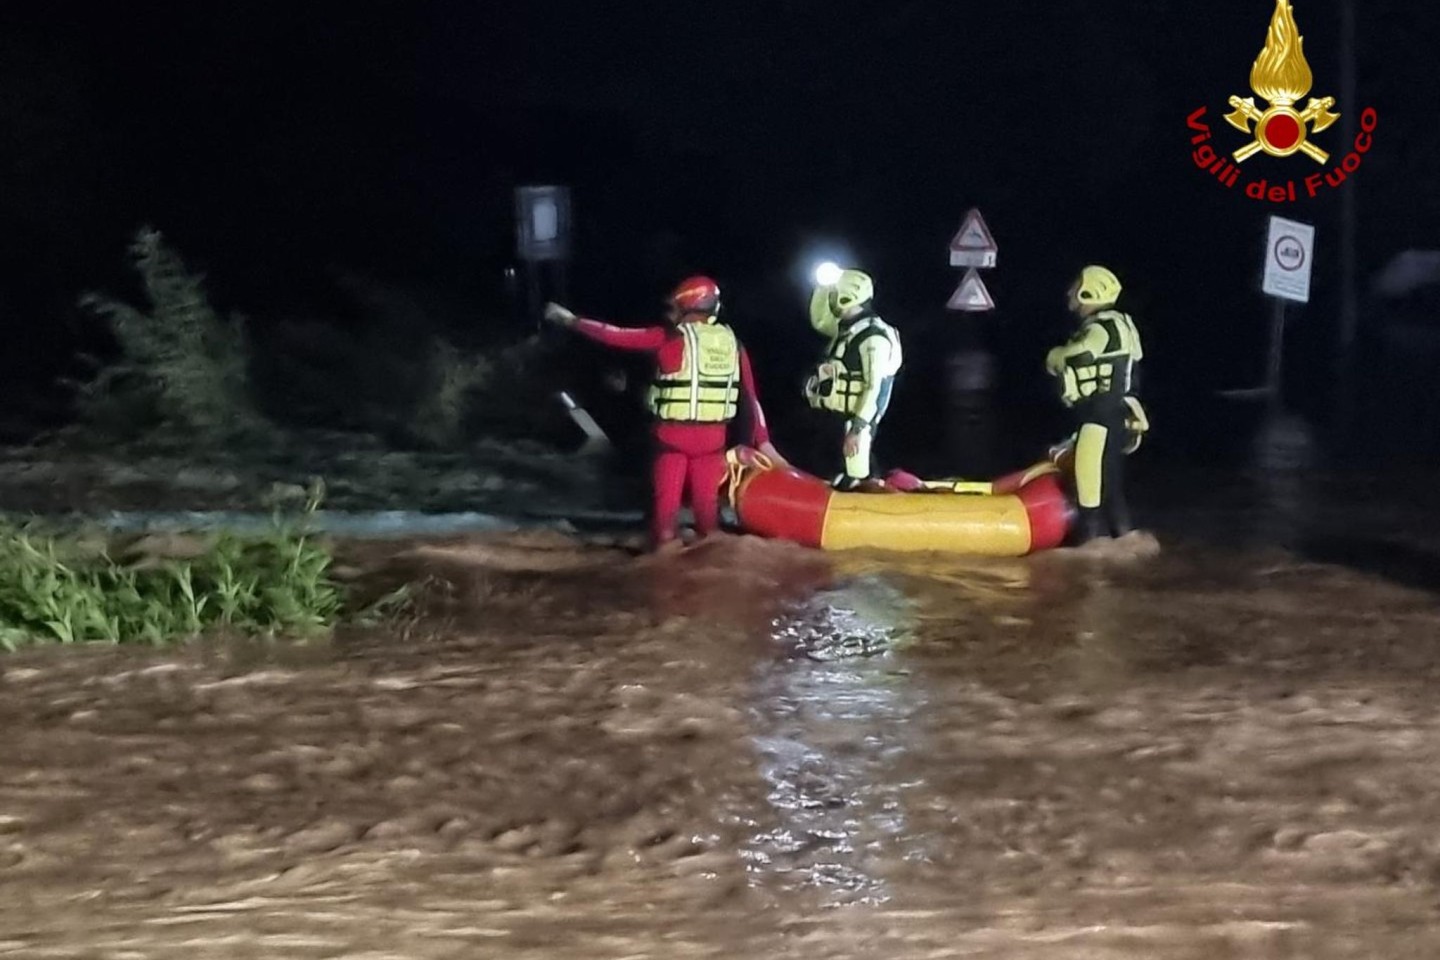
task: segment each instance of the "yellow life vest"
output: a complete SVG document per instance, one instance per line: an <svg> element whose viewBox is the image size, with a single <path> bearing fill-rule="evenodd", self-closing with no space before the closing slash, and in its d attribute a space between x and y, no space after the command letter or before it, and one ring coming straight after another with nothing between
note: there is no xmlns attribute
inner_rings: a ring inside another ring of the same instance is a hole
<svg viewBox="0 0 1440 960"><path fill-rule="evenodd" d="M901 348L897 332L877 316L870 316L857 321L844 330L832 341L824 359L806 384L805 395L810 407L854 416L859 410L866 387L860 348L867 339L878 336L885 337L889 342L891 371L880 376L893 376L901 361Z"/></svg>
<svg viewBox="0 0 1440 960"><path fill-rule="evenodd" d="M733 331L726 325L711 321L704 323L681 323L678 330L684 341L683 361L679 370L672 373L657 373L649 388L649 407L658 420L711 423L728 422L736 416L738 409L740 373L739 346Z"/></svg>
<svg viewBox="0 0 1440 960"><path fill-rule="evenodd" d="M1052 352L1062 378L1062 400L1067 407L1086 400L1107 396L1123 397L1131 392L1134 372L1143 355L1139 333L1131 317L1121 311L1105 310L1091 317L1074 340ZM1104 334L1105 345L1098 352L1082 346L1096 327Z"/></svg>

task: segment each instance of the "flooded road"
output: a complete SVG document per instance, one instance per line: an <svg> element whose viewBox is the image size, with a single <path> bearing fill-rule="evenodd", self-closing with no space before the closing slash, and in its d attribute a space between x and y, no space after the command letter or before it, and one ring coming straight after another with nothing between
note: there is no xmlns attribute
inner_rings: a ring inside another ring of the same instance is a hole
<svg viewBox="0 0 1440 960"><path fill-rule="evenodd" d="M1282 466L1222 487L1191 474L1196 494L1158 525L1164 552L1095 558L1064 551L1024 560L818 555L782 545L729 537L659 563L595 541L550 534L483 536L426 544L352 547L350 562L375 584L429 577L426 616L400 629L347 631L329 643L303 648L203 647L176 653L42 651L0 661L0 957L191 958L1087 958L1431 958L1440 954L1440 654L1440 569L1428 564L1423 478L1291 484Z"/></svg>

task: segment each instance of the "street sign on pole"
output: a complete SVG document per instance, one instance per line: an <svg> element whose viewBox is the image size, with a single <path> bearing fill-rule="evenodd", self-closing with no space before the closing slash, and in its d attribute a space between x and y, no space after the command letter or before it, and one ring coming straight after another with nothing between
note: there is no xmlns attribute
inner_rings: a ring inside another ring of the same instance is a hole
<svg viewBox="0 0 1440 960"><path fill-rule="evenodd" d="M975 268L971 267L967 271L959 285L947 303L947 309L971 312L981 312L995 309L994 301Z"/></svg>
<svg viewBox="0 0 1440 960"><path fill-rule="evenodd" d="M959 230L952 239L949 246L950 265L957 266L989 268L996 266L998 248L978 209L971 208L967 213Z"/></svg>
<svg viewBox="0 0 1440 960"><path fill-rule="evenodd" d="M1265 294L1282 299L1304 303L1308 302L1314 257L1315 226L1272 215L1269 221L1262 288Z"/></svg>
<svg viewBox="0 0 1440 960"><path fill-rule="evenodd" d="M1308 303L1311 274L1313 269L1315 228L1311 225L1271 215L1267 234L1262 291L1273 298L1273 313L1265 391L1272 416L1278 414L1283 406L1282 382L1283 344L1287 301Z"/></svg>
<svg viewBox="0 0 1440 960"><path fill-rule="evenodd" d="M560 186L525 186L516 189L517 257L528 262L555 261L568 259L570 243L570 200L568 188Z"/></svg>

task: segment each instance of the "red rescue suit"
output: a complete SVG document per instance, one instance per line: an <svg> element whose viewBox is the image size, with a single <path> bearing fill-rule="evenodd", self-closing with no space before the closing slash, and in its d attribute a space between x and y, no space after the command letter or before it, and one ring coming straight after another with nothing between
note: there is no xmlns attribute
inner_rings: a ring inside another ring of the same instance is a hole
<svg viewBox="0 0 1440 960"><path fill-rule="evenodd" d="M687 486L697 531L703 537L718 530L719 522L719 488L725 477L728 426L742 402L748 411L753 428L751 446L759 447L769 442L768 429L757 394L748 354L713 317L698 317L675 325L625 329L588 318L577 318L572 329L597 342L615 348L653 353L657 362L652 407L656 417L652 431L656 449L652 466L653 498L651 541L655 547L677 538L679 513ZM738 382L733 385L702 380L702 351L715 352L699 334L728 333L734 345ZM717 405L726 405L725 412L717 412Z"/></svg>

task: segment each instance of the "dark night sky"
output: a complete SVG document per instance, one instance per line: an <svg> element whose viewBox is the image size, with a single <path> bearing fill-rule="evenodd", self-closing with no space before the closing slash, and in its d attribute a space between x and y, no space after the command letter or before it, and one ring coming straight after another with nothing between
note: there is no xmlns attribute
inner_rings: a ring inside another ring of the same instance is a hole
<svg viewBox="0 0 1440 960"><path fill-rule="evenodd" d="M506 0L491 3L113 4L99 15L77 4L0 15L0 114L9 156L0 162L0 213L6 223L0 309L13 341L5 373L44 379L85 334L68 306L80 290L123 283L123 244L139 222L154 222L211 275L218 296L260 318L283 313L337 262L407 282L450 286L480 314L500 314L501 273L513 254L511 189L520 181L558 179L574 185L579 234L573 291L579 306L608 315L642 316L679 270L703 268L726 282L735 318L761 359L809 345L794 271L823 239L845 244L877 278L883 307L915 333L963 324L939 310L957 279L943 251L966 206L979 205L1001 243L999 268L985 277L1001 305L995 336L1019 357L1052 337L1067 274L1087 259L1109 262L1127 278L1161 384L1242 386L1260 373L1265 307L1254 286L1266 207L1222 189L1190 164L1186 113L1207 104L1218 133L1227 95L1249 95L1248 74L1274 6L1269 0L1042 2L776 0L764 3L630 2L610 5ZM1359 103L1337 105L1341 113L1373 104L1381 117L1374 150L1357 176L1362 264L1368 271L1405 246L1440 246L1440 83L1431 64L1440 38L1440 9L1392 0L1365 0L1359 11ZM1336 192L1287 209L1321 230L1316 302L1296 321L1297 383L1318 382L1333 311ZM1337 0L1295 0L1318 95L1339 95ZM1259 157L1246 166L1286 180L1310 162ZM1341 154L1339 124L1319 138Z"/></svg>

